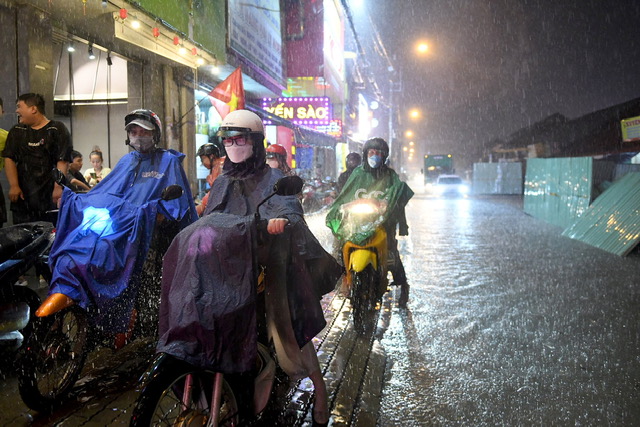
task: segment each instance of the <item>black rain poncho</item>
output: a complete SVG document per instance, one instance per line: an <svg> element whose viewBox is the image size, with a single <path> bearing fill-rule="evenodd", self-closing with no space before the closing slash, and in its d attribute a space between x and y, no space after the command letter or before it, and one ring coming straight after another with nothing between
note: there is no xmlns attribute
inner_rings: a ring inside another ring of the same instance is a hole
<svg viewBox="0 0 640 427"><path fill-rule="evenodd" d="M281 172L264 165L264 148L254 145L255 156L263 161L252 159L250 167L243 163L237 168L228 160L223 174L213 183L204 217L178 234L165 256L159 330L160 338L156 351L167 353L200 367L211 368L224 373L246 372L254 367L256 352L256 262L266 266L266 291L284 284L289 313L278 313L280 324L285 324L292 328L298 350L311 340L326 325L320 304L320 297L333 289L342 272L341 267L321 246L306 226L299 200L296 196L274 196L259 209L262 219L287 218L291 225L288 233L269 237L269 241L257 254L250 248L255 247L256 233L252 223L256 206L271 193L275 182L283 176Z"/></svg>

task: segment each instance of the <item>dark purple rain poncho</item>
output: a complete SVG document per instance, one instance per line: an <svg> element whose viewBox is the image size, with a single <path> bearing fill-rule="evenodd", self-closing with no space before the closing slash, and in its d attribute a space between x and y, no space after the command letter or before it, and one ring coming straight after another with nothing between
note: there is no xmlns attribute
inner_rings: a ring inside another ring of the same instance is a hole
<svg viewBox="0 0 640 427"><path fill-rule="evenodd" d="M188 181L181 164L184 155L175 150L159 150L150 154L132 152L122 158L110 174L86 194L77 194L66 188L63 193L58 222L56 239L50 252L49 263L53 274L49 294L62 293L70 297L83 308L92 308L91 320L96 324L114 332L122 332L126 329L137 291L130 281L131 277L139 271L145 259L153 233L157 214L180 221L181 228L193 222L197 217ZM172 184L179 184L185 191L180 198L169 201L160 201L162 190Z"/></svg>
<svg viewBox="0 0 640 427"><path fill-rule="evenodd" d="M264 147L254 143L254 156L245 162L237 165L226 159L225 172L213 183L204 217L178 234L164 257L159 331L160 337L156 351L167 353L200 367L211 368L224 373L244 372L254 368L256 352L256 274L254 254L261 265L266 265L267 289L278 281L285 281L289 312L282 315L289 316L299 348L309 341L326 325L320 304L321 295L333 290L342 270L335 260L321 247L304 222L301 206L297 196L274 196L260 208L261 219L280 217L290 219L289 230L281 235L269 236L269 241L256 253L251 249L256 240L256 231L253 225L253 216L257 204L270 194L276 181L283 176L281 172L264 164Z"/></svg>

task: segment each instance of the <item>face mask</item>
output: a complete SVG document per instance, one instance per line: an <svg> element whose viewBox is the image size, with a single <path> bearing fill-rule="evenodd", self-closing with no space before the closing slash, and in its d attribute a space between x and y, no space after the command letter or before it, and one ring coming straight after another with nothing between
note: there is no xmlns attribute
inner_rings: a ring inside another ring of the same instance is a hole
<svg viewBox="0 0 640 427"><path fill-rule="evenodd" d="M231 162L236 163L240 163L248 159L253 153L253 145L249 144L242 146L237 146L235 144L229 147L225 147L227 156Z"/></svg>
<svg viewBox="0 0 640 427"><path fill-rule="evenodd" d="M377 168L381 165L382 161L382 157L378 155L374 155L370 157L368 157L368 163L371 168Z"/></svg>
<svg viewBox="0 0 640 427"><path fill-rule="evenodd" d="M129 139L130 140L129 145L139 152L145 153L151 150L155 144L152 136L130 136Z"/></svg>

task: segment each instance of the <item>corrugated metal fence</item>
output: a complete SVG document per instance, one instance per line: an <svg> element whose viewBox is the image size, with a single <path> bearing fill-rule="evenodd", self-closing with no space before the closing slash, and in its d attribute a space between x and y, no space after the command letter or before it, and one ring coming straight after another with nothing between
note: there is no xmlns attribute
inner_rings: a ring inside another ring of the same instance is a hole
<svg viewBox="0 0 640 427"><path fill-rule="evenodd" d="M475 163L473 167L473 175L472 190L473 194L522 194L523 189L522 168L522 163L518 162L499 162L497 163Z"/></svg>
<svg viewBox="0 0 640 427"><path fill-rule="evenodd" d="M561 234L579 240L607 251L622 256L628 254L638 243L640 239L640 172L629 173L610 187L600 196L593 203L586 212Z"/></svg>
<svg viewBox="0 0 640 427"><path fill-rule="evenodd" d="M524 211L533 216L564 228L570 224L588 208L591 200L593 180L593 160L589 157L582 157L578 158L557 158L543 159L535 158L527 160L527 166L524 190Z"/></svg>

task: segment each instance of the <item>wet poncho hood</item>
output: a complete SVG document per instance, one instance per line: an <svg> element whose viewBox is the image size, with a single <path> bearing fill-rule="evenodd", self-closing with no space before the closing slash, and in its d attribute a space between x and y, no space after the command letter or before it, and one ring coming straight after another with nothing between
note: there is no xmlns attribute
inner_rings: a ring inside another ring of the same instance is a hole
<svg viewBox="0 0 640 427"><path fill-rule="evenodd" d="M355 168L347 181L340 194L336 199L326 216L326 224L337 238L342 241L349 240L358 245L362 244L373 235L375 228L371 227L363 227L355 234L349 231L350 227L346 227L341 209L343 205L357 199L375 198L386 202L387 208L382 217L381 222L382 224L399 215L414 194L407 184L400 180L397 174L394 170L384 166L376 170L375 176L362 165Z"/></svg>

